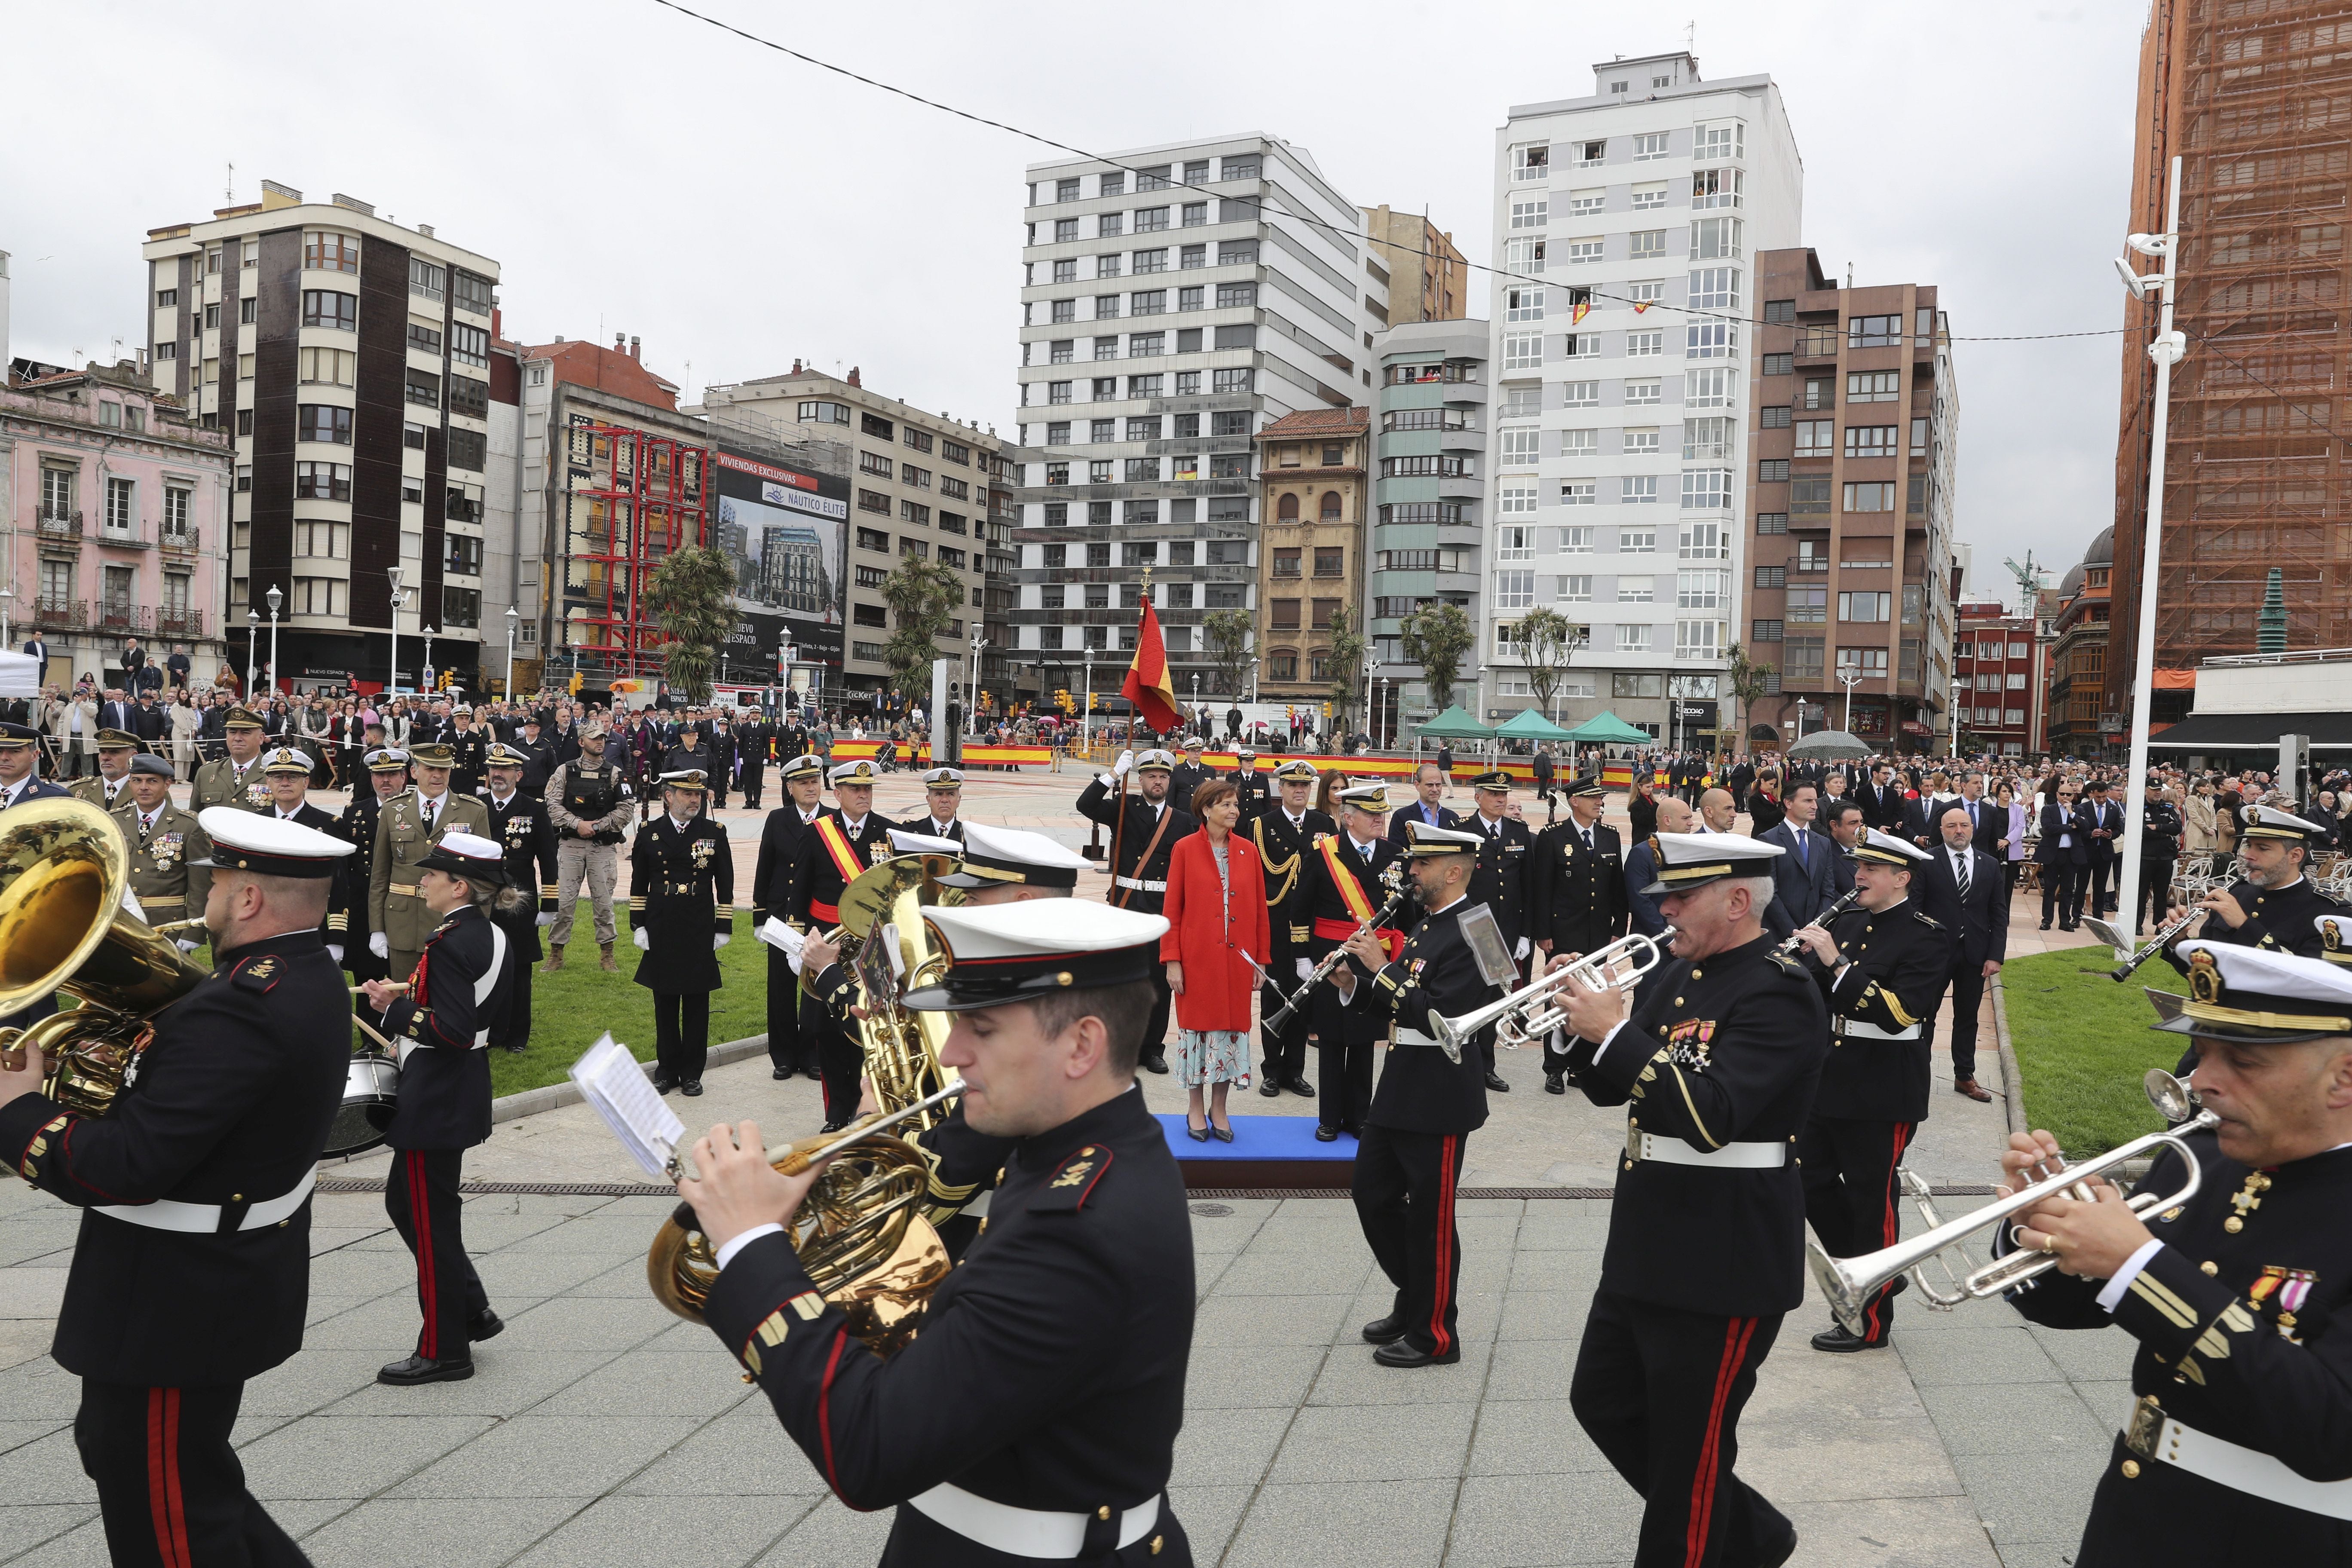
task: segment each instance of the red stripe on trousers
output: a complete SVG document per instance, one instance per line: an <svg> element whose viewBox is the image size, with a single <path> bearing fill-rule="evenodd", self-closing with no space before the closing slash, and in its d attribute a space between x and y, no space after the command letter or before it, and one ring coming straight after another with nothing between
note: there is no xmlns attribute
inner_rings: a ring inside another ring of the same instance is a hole
<svg viewBox="0 0 2352 1568"><path fill-rule="evenodd" d="M426 1359L438 1359L437 1329L437 1297L423 1152L412 1150L404 1152L416 1244L415 1248L424 1320L418 1354Z"/></svg>
<svg viewBox="0 0 2352 1568"><path fill-rule="evenodd" d="M836 1496L842 1496L838 1482L829 1421L830 1390L837 1370L846 1336L845 1329L837 1331L828 1360L821 1386L819 1408L821 1439L827 1484ZM841 1500L848 1504L845 1495Z"/></svg>
<svg viewBox="0 0 2352 1568"><path fill-rule="evenodd" d="M1898 1238L1900 1220L1896 1196L1895 1169L1900 1166L1913 1124L1895 1123L1893 1130L1892 1154L1885 1182L1885 1199L1882 1226L1882 1247L1892 1247ZM1876 1294L1865 1311L1865 1342L1880 1343L1885 1336L1887 1303L1891 1300L1894 1287L1890 1284Z"/></svg>
<svg viewBox="0 0 2352 1568"><path fill-rule="evenodd" d="M177 1389L150 1388L148 1420L148 1492L159 1560L165 1568L190 1568L178 1477L177 1432L179 1395Z"/></svg>
<svg viewBox="0 0 2352 1568"><path fill-rule="evenodd" d="M188 1542L182 1489L179 1446L181 1414L181 1392L176 1388L165 1390L165 1467L167 1510L175 1552L174 1568L189 1568L191 1554Z"/></svg>
<svg viewBox="0 0 2352 1568"><path fill-rule="evenodd" d="M1444 1354L1454 1344L1443 1322L1450 1298L1450 1280L1454 1249L1454 1169L1457 1157L1458 1135L1444 1135L1441 1147L1434 1277L1433 1282L1433 1307L1430 1326L1435 1354Z"/></svg>
<svg viewBox="0 0 2352 1568"><path fill-rule="evenodd" d="M1703 1559L1709 1531L1718 1460L1722 1413L1730 1389L1736 1379L1757 1320L1750 1318L1734 1318L1727 1321L1725 1349L1719 1366L1698 1468L1695 1474L1686 1535L1685 1568L1696 1568Z"/></svg>

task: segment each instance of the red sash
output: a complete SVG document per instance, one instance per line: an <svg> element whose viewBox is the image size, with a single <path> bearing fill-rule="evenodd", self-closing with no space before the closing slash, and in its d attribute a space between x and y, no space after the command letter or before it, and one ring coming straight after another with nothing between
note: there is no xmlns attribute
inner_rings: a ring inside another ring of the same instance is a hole
<svg viewBox="0 0 2352 1568"><path fill-rule="evenodd" d="M1318 842L1330 878L1354 918L1352 924L1319 917L1313 923L1316 936L1343 942L1378 913L1360 881L1340 859L1338 835L1326 835ZM1404 933L1393 928L1377 928L1375 932L1391 961L1401 952Z"/></svg>

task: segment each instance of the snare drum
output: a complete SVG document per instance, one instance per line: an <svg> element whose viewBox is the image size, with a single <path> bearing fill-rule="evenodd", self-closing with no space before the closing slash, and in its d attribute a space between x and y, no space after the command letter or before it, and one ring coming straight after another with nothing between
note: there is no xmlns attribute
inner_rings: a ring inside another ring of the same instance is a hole
<svg viewBox="0 0 2352 1568"><path fill-rule="evenodd" d="M354 1054L348 1066L345 1090L338 1111L331 1124L322 1158L345 1158L370 1151L383 1143L397 1102L398 1066L392 1058L377 1051Z"/></svg>

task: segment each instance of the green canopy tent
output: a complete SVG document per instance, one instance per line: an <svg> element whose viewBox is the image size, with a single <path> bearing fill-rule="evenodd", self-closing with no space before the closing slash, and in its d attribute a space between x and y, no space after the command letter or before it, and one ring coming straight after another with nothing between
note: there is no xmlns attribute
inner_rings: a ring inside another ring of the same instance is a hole
<svg viewBox="0 0 2352 1568"><path fill-rule="evenodd" d="M1570 738L1580 742L1637 744L1652 743L1654 739L1648 732L1620 720L1611 711L1605 710L1568 733Z"/></svg>
<svg viewBox="0 0 2352 1568"><path fill-rule="evenodd" d="M1540 742L1570 740L1571 732L1552 722L1538 710L1528 708L1492 731L1497 738Z"/></svg>
<svg viewBox="0 0 2352 1568"><path fill-rule="evenodd" d="M1458 740L1489 740L1496 731L1480 724L1458 704L1448 708L1435 717L1419 725L1418 734L1424 739Z"/></svg>

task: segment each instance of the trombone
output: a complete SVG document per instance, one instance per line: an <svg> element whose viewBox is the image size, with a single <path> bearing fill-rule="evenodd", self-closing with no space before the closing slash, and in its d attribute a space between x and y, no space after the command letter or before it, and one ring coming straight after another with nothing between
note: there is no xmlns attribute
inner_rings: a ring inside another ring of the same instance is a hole
<svg viewBox="0 0 2352 1568"><path fill-rule="evenodd" d="M1449 1018L1432 1009L1429 1017L1430 1030L1452 1056L1490 1023L1497 1026L1497 1044L1510 1049L1538 1044L1566 1023L1566 1009L1554 999L1571 984L1596 994L1629 987L1667 958L1677 932L1670 926L1654 936L1635 932L1601 947L1480 1008Z"/></svg>
<svg viewBox="0 0 2352 1568"><path fill-rule="evenodd" d="M1840 1322L1853 1332L1862 1332L1864 1309L1879 1289L1907 1272L1932 1309L1948 1311L1966 1300L1993 1297L2040 1276L2060 1261L2054 1255L2019 1251L1999 1258L1956 1280L1957 1289L1938 1290L1927 1278L1926 1266L1948 1250L1958 1248L1976 1232L2004 1224L2013 1215L2032 1209L2054 1194L2084 1202L2095 1201L2089 1179L2163 1147L2179 1154L2187 1172L2179 1189L2169 1194L2135 1194L2126 1201L2134 1213L2141 1215L2187 1204L2201 1187L2201 1166L2184 1136L2219 1125L2218 1114L2197 1108L2193 1092L2169 1073L2152 1068L2144 1079L2149 1100L2168 1121L2182 1124L2131 1141L2091 1160L2066 1168L2063 1183L2037 1183L1895 1246L1847 1258L1831 1258L1815 1240L1808 1239L1808 1259L1812 1277ZM1923 1214L1934 1218L1933 1205L1924 1201L1924 1186L1915 1176L1905 1183L1906 1194L1920 1201Z"/></svg>

